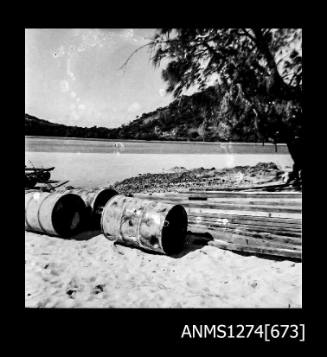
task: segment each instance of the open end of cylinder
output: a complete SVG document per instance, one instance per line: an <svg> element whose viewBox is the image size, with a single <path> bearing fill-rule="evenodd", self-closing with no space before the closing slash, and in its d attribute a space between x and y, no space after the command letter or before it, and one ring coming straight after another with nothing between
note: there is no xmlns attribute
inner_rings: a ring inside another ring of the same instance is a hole
<svg viewBox="0 0 327 357"><path fill-rule="evenodd" d="M164 226L162 232L162 247L164 251L167 255L178 254L184 249L187 231L187 225L188 223L187 214L183 206L179 205L176 205L169 211L166 217Z"/></svg>
<svg viewBox="0 0 327 357"><path fill-rule="evenodd" d="M94 203L94 209L93 213L94 217L94 223L97 227L101 227L100 226L101 217L103 209L106 204L110 199L118 194L118 192L111 188L107 188L109 189L105 189L99 193Z"/></svg>
<svg viewBox="0 0 327 357"><path fill-rule="evenodd" d="M73 194L66 194L59 199L54 208L52 212L52 223L55 230L59 236L65 237L69 237L79 232L85 222L84 218L85 214L85 204L83 200L78 196Z"/></svg>

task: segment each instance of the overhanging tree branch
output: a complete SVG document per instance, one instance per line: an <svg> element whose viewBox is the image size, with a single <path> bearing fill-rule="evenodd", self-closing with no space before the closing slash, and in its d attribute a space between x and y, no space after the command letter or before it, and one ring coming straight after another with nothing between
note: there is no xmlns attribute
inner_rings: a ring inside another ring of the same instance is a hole
<svg viewBox="0 0 327 357"><path fill-rule="evenodd" d="M267 62L268 68L270 69L271 73L271 77L273 81L273 85L278 88L280 93L278 94L283 94L286 92L290 93L289 92L289 86L285 83L278 70L277 65L273 56L269 49L268 45L260 29L254 28L251 30L254 32L256 39L256 43L260 51L264 56Z"/></svg>
<svg viewBox="0 0 327 357"><path fill-rule="evenodd" d="M152 41L148 43L139 47L130 54L129 56L125 61L119 68L119 70L123 69L127 65L130 60L137 52L146 47L154 44L154 42Z"/></svg>

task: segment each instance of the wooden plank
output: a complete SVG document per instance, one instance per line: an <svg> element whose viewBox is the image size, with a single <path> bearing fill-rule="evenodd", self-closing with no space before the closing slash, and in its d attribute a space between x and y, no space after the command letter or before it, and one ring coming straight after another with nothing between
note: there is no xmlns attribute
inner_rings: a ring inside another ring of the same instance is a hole
<svg viewBox="0 0 327 357"><path fill-rule="evenodd" d="M234 216L238 215L252 217L257 216L255 217L277 218L297 220L302 220L302 213L277 212L263 212L250 210L238 210L234 209L232 210L226 209L212 208L194 207L185 207L188 214L194 213L209 214L213 212L216 214L223 214L234 215Z"/></svg>
<svg viewBox="0 0 327 357"><path fill-rule="evenodd" d="M202 194L201 195L177 194L152 193L154 194L135 194L134 196L139 198L150 199L176 199L184 200L197 198L198 199L206 199L214 202L233 201L239 202L246 201L258 201L262 202L266 201L272 203L281 201L282 202L302 203L302 197L259 197L246 195L239 197L228 196L224 197L218 197Z"/></svg>
<svg viewBox="0 0 327 357"><path fill-rule="evenodd" d="M247 246L253 246L282 248L286 249L302 251L302 244L293 244L288 242L284 242L272 240L268 240L261 238L245 236L241 234L237 234L229 232L216 232L213 236L214 240L222 240L230 243L242 245Z"/></svg>
<svg viewBox="0 0 327 357"><path fill-rule="evenodd" d="M301 207L285 206L278 206L256 205L252 205L232 204L225 204L213 203L211 204L206 202L192 201L185 200L181 200L177 202L185 207L189 207L208 208L213 209L218 208L222 210L226 210L253 211L267 212L272 213L272 212L291 213L301 213L302 211ZM165 200L161 200L161 202L168 203L172 203L176 204L176 201Z"/></svg>
<svg viewBox="0 0 327 357"><path fill-rule="evenodd" d="M261 232L247 231L241 230L227 229L227 231L229 231L234 234L239 234L243 236L247 236L259 239L263 239L286 243L289 244L298 245L302 245L302 237L293 237L280 235L266 232Z"/></svg>
<svg viewBox="0 0 327 357"><path fill-rule="evenodd" d="M191 203L195 201L200 201L200 204L204 202L208 204L222 204L245 205L276 206L280 207L284 206L291 207L297 207L302 210L302 199L267 199L237 198L215 198L199 197L177 196L155 195L152 196L146 196L138 197L150 200L166 201L173 202L177 202L179 203L183 201Z"/></svg>
<svg viewBox="0 0 327 357"><path fill-rule="evenodd" d="M250 225L246 225L238 223L221 222L213 220L205 219L199 220L195 218L189 217L187 221L191 224L201 224L210 226L215 227L219 227L235 229L254 231L261 232L268 232L277 234L281 235L294 236L302 237L302 230L296 229L290 229L270 226Z"/></svg>
<svg viewBox="0 0 327 357"><path fill-rule="evenodd" d="M247 229L240 226L235 227L227 226L220 226L212 224L208 224L204 222L200 223L194 222L189 222L189 226L201 226L206 227L209 229L218 230L222 231L223 230L235 231L240 232L248 232L252 234L262 235L267 234L268 234L287 237L292 237L296 239L301 239L302 237L301 231L300 233L288 232L283 232L276 230L254 229Z"/></svg>
<svg viewBox="0 0 327 357"><path fill-rule="evenodd" d="M287 223L281 222L265 221L265 217L259 216L262 219L252 219L252 217L258 217L256 216L248 216L234 215L230 214L226 215L221 214L211 215L209 211L208 214L202 213L192 212L188 212L188 216L193 219L197 219L198 221L205 220L221 223L237 224L250 225L254 225L271 227L285 229L297 230L301 230L301 223ZM247 217L249 218L242 218Z"/></svg>
<svg viewBox="0 0 327 357"><path fill-rule="evenodd" d="M192 196L196 197L199 196L203 197L220 198L253 198L276 199L280 198L289 199L302 199L302 192L267 192L263 191L257 192L238 192L232 191L228 192L220 191L183 191L177 190L179 191L152 192L147 193L145 192L135 193L135 195L148 195L153 196L157 195L170 197L171 196Z"/></svg>
<svg viewBox="0 0 327 357"><path fill-rule="evenodd" d="M290 186L287 184L263 184L265 185L248 186L230 187L224 187L217 185L210 185L203 187L202 188L202 189L207 190L216 189L214 190L221 191L243 191L248 190L267 189L285 188ZM191 190L196 190L196 187L192 188L189 189ZM212 182L211 180L209 183Z"/></svg>
<svg viewBox="0 0 327 357"><path fill-rule="evenodd" d="M143 198L149 197L156 197L156 196L160 197L164 196L169 197L186 197L184 196L198 197L198 196L210 198L246 198L257 199L261 198L268 199L295 199L302 200L302 193L294 192L280 193L282 192L235 192L213 191L196 191L198 192L190 191L180 191L176 192L154 193L137 193L133 196Z"/></svg>
<svg viewBox="0 0 327 357"><path fill-rule="evenodd" d="M251 253L263 255L276 256L283 257L291 259L302 259L302 252L299 251L280 248L262 247L258 247L246 246L229 243L222 241L215 240L213 241L209 241L208 244L222 249L240 252Z"/></svg>
<svg viewBox="0 0 327 357"><path fill-rule="evenodd" d="M295 239L299 239L303 238L301 233L287 232L283 232L276 230L253 229L247 229L240 226L235 227L227 226L220 226L211 224L203 223L189 222L189 226L195 226L199 225L207 227L210 229L218 230L222 231L223 230L227 230L237 232L244 232L244 233L248 232L248 234L255 235L259 235L263 236L263 235L267 234L275 236L291 237Z"/></svg>
<svg viewBox="0 0 327 357"><path fill-rule="evenodd" d="M272 240L280 242L293 244L300 245L302 244L302 237L287 236L276 234L265 232L259 232L234 229L218 227L212 227L204 225L198 224L188 224L188 231L204 234L209 233L210 235L221 234L225 232L232 234L235 234L254 238Z"/></svg>
<svg viewBox="0 0 327 357"><path fill-rule="evenodd" d="M283 198L273 199L267 198L269 199L261 198L257 199L253 198L209 198L202 199L197 197L195 200L192 196L191 200L188 196L187 200L192 201L207 201L208 203L227 204L239 204L256 205L279 206L287 206L302 207L302 199L285 199ZM169 198L169 200L178 200L173 198Z"/></svg>
<svg viewBox="0 0 327 357"><path fill-rule="evenodd" d="M267 224L283 224L292 226L301 227L302 225L302 220L300 219L281 218L277 217L269 217L263 216L247 215L219 213L215 210L206 210L209 212L202 212L198 209L189 210L188 216L192 216L207 217L213 218L233 220L234 219L237 221L262 222L267 222Z"/></svg>
<svg viewBox="0 0 327 357"><path fill-rule="evenodd" d="M230 224L256 225L263 226L268 226L268 227L272 226L276 228L285 228L298 230L302 230L302 226L301 222L299 223L292 223L276 221L267 221L265 217L263 217L260 219L251 219L251 216L224 216L217 215L213 216L209 214L189 214L188 216L190 219L199 221L206 220L219 221L222 223L228 222ZM248 217L244 219L243 217Z"/></svg>
<svg viewBox="0 0 327 357"><path fill-rule="evenodd" d="M229 191L231 192L221 191L179 191L175 192L170 192L162 193L168 195L173 194L195 196L203 196L217 198L241 198L245 197L254 198L270 198L275 199L279 198L292 199L302 199L302 193L293 191L281 192L267 192L263 191L257 192L237 192Z"/></svg>
<svg viewBox="0 0 327 357"><path fill-rule="evenodd" d="M217 185L213 185L203 186L203 185L199 188L202 190L208 190L223 191L227 192L232 191L236 191L257 190L262 190L271 191L269 190L292 188L292 185L284 183L277 183L279 184L273 183L268 183L266 184L258 185L254 186L250 186L230 187L224 187ZM198 190L196 189L198 188L194 187L189 189L192 191Z"/></svg>

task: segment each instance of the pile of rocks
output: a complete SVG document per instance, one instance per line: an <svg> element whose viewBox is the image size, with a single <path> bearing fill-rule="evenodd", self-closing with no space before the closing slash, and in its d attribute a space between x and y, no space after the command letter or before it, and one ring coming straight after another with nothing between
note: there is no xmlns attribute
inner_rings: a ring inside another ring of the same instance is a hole
<svg viewBox="0 0 327 357"><path fill-rule="evenodd" d="M172 172L153 174L148 173L134 177L128 178L122 181L115 183L114 187L119 192L126 195L143 192L163 192L172 191L178 189L193 189L191 188L202 189L209 188L213 189L217 188L222 189L239 188L243 186L258 185L269 183L283 183L283 179L284 171L279 168L274 162L269 163L259 163L254 166L239 166L217 170L214 168L206 169L202 167L190 170L183 168L175 168L170 171Z"/></svg>

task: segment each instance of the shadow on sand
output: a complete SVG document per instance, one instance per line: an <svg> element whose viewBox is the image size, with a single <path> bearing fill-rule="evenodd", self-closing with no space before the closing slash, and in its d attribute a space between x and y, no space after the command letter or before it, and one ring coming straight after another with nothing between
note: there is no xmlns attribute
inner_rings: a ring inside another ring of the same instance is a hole
<svg viewBox="0 0 327 357"><path fill-rule="evenodd" d="M188 233L186 237L185 246L182 252L175 254L168 254L169 257L178 259L186 255L191 252L201 248L206 245L209 240L212 240L212 238L205 236L200 236L190 233ZM119 247L127 247L131 249L135 249L151 255L164 255L158 252L147 250L142 248L129 245L122 244L119 242L114 242L114 246L117 251L121 254L123 254ZM92 239L91 238L102 233L99 231L93 235L89 231L90 235L84 237L83 239L83 235L80 240ZM78 239L76 235L73 239Z"/></svg>
<svg viewBox="0 0 327 357"><path fill-rule="evenodd" d="M91 239L101 234L102 233L101 230L86 230L88 231L83 231L71 237L71 239L80 241L87 240Z"/></svg>
<svg viewBox="0 0 327 357"><path fill-rule="evenodd" d="M192 252L202 248L207 245L209 241L214 240L212 236L208 233L200 234L199 233L195 234L190 232L188 232L185 243L185 247L181 253L170 255L168 255L172 258L178 259L183 257ZM89 230L78 233L70 239L81 241L85 241L93 238L97 236L102 234L101 230ZM259 255L251 253L232 251L236 254L242 256L255 256L257 257L275 261L283 261L287 260L295 262L299 262L299 259L294 259L275 256L263 255ZM152 252L144 249L130 246L128 247L132 249L137 249L142 251L148 254L155 255L161 255L161 253ZM120 243L115 243L115 246L120 246ZM218 247L214 249L219 249Z"/></svg>
<svg viewBox="0 0 327 357"><path fill-rule="evenodd" d="M186 255L207 245L208 241L213 240L213 239L210 235L206 234L201 235L188 232L187 237L186 235L185 247L183 251L181 253L177 254L171 255L171 257L176 258L180 258L185 256Z"/></svg>

